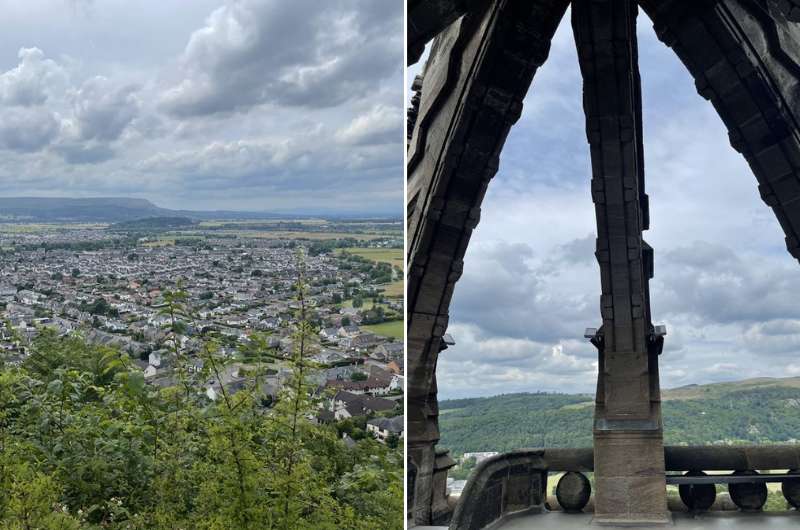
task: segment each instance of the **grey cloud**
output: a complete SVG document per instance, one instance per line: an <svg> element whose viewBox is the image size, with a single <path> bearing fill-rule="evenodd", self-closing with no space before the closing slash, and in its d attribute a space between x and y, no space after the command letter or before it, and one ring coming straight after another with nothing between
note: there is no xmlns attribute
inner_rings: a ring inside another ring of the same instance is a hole
<svg viewBox="0 0 800 530"><path fill-rule="evenodd" d="M240 110L264 103L311 107L334 106L374 91L379 80L398 70L402 55L401 20L399 10L386 8L383 3L370 1L350 2L333 1L322 3L311 0L288 2L276 0L244 0L236 2L228 2L210 15L205 27L193 33L182 57L183 77L164 92L161 102L166 110L177 116L195 116Z"/></svg>
<svg viewBox="0 0 800 530"><path fill-rule="evenodd" d="M32 152L37 151L49 145L57 136L60 130L59 123L54 115L46 109L39 107L24 108L18 107L0 109L0 148L21 152Z"/></svg>
<svg viewBox="0 0 800 530"><path fill-rule="evenodd" d="M727 246L702 242L695 242L687 246L678 247L662 256L654 283L652 299L655 307L664 314L675 313L689 313L705 321L722 323L735 322L753 322L787 317L800 318L800 309L793 294L800 279L800 269L788 255L768 256L739 255Z"/></svg>
<svg viewBox="0 0 800 530"><path fill-rule="evenodd" d="M63 157L65 161L71 164L81 165L86 164L95 164L109 160L113 158L116 152L107 145L96 143L81 143L68 142L55 146L54 150Z"/></svg>
<svg viewBox="0 0 800 530"><path fill-rule="evenodd" d="M464 275L454 295L452 314L457 321L475 323L488 335L530 339L547 342L560 339L580 337L584 328L598 323L599 287L593 267L579 264L562 264L555 266L551 261L538 258L529 245L496 241L489 244L472 246L465 258Z"/></svg>
<svg viewBox="0 0 800 530"><path fill-rule="evenodd" d="M744 344L752 351L762 351L781 354L791 353L793 358L800 351L800 320L788 319L778 319L769 321L757 323L749 327L743 334Z"/></svg>
<svg viewBox="0 0 800 530"><path fill-rule="evenodd" d="M53 91L55 85L63 83L65 79L65 71L51 59L46 59L43 51L37 48L21 48L18 53L19 63L16 67L0 75L0 103L4 105L35 106L44 104Z"/></svg>
<svg viewBox="0 0 800 530"><path fill-rule="evenodd" d="M697 95L691 78L672 52L656 40L648 26L640 36L644 101L645 153L651 209L651 228L644 237L655 249L655 278L650 282L654 321L667 324L668 333L661 361L662 384L667 387L761 376L800 374L800 307L796 302L800 268L784 249L783 235L771 212L759 199L755 180L742 157L730 147L725 129L710 104ZM595 221L589 186L590 168L581 109L580 80L572 47L555 43L525 102L525 112L510 134L496 175L482 205L482 219L465 257L464 274L455 291L450 314L456 345L443 353L440 360L439 393L448 397L530 390L593 391L595 372L571 367L570 362L551 364L546 355L558 344L566 355L587 363L596 359L596 351L581 338L583 327L596 327L600 322L599 300L600 278L594 254Z"/></svg>
<svg viewBox="0 0 800 530"><path fill-rule="evenodd" d="M169 0L128 3L81 0L17 0L12 18L0 23L0 37L6 50L25 48L18 58L6 55L0 73L0 179L7 195L59 195L134 194L170 207L248 209L402 212L402 109L399 103L402 73L403 3L366 0L299 1L267 0Z"/></svg>
<svg viewBox="0 0 800 530"><path fill-rule="evenodd" d="M363 145L385 144L389 143L395 145L402 140L400 133L403 127L403 114L401 109L380 104L374 106L367 112L356 117L346 126L337 131L336 138L341 142L346 144Z"/></svg>
<svg viewBox="0 0 800 530"><path fill-rule="evenodd" d="M83 83L80 88L71 94L71 100L80 139L88 140L112 141L118 139L125 129L138 114L140 105L137 96L138 87L132 85L116 86L108 79L102 76L96 76Z"/></svg>

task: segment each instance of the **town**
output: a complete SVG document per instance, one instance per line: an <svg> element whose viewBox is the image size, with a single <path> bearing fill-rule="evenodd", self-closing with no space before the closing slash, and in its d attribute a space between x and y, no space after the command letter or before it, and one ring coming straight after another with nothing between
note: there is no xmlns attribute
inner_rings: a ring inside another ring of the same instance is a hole
<svg viewBox="0 0 800 530"><path fill-rule="evenodd" d="M274 359L257 384L265 408L274 401L292 373L288 363L280 363L294 348L292 334L298 307L294 290L302 270L307 289L308 320L314 327L316 346L308 353L314 367L309 376L321 407L311 421L337 425L346 443L355 444L358 437L369 436L396 448L403 436L403 311L402 230L400 222L373 223L350 232L318 223L291 223L292 231L285 230L287 223L201 224L174 231L170 219L155 222L114 225L74 224L0 224L0 305L2 316L0 361L10 365L21 365L29 354L28 345L47 328L62 336L79 335L89 343L109 346L126 353L148 383L162 388L177 385L176 358L184 355L192 369L201 370L201 335L211 329L220 339L220 351L228 361L219 377L210 377L203 386L208 400L217 400L222 387L231 394L245 387L259 363L244 353L261 338ZM170 312L170 294L179 291L185 294L184 307L177 319Z"/></svg>

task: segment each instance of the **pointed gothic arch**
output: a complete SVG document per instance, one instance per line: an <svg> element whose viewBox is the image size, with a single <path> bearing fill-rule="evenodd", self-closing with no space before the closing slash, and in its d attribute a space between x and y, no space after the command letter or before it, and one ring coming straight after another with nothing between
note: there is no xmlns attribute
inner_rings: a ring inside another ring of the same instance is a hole
<svg viewBox="0 0 800 530"><path fill-rule="evenodd" d="M497 167L506 136L521 114L522 103L537 69L546 60L551 39L569 4L568 0L514 0L468 1L419 0L409 3L409 58L419 57L423 43L436 34L409 113L408 178L408 437L409 459L416 465L414 519L422 524L444 520L446 514L438 513L434 477L437 472L435 444L439 441L436 366L449 316L449 305L472 231L479 221L481 202ZM573 4L573 22L584 81L584 107L593 168L592 193L598 218L598 258L601 268L603 328L593 339L605 368L599 376L595 429L595 461L608 462L599 472L598 497L600 512L610 520L662 520L667 504L656 491L663 488L664 465L657 361L663 339L650 320L647 281L652 275L652 249L640 238L648 223L641 145L641 113L635 35L636 2L632 0L603 0ZM800 24L800 11L793 0L642 0L638 3L652 20L659 39L673 49L694 78L699 94L711 101L729 131L732 146L744 156L757 179L761 198L772 208L785 234L787 250L800 261ZM652 477L645 487L655 492L652 500L621 511L621 499L642 486L641 473ZM633 449L661 461L654 466L617 460ZM614 345L614 336L631 338Z"/></svg>

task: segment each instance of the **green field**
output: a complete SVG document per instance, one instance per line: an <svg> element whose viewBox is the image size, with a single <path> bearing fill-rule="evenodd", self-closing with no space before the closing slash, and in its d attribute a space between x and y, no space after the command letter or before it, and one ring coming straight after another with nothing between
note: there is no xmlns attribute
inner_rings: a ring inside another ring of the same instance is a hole
<svg viewBox="0 0 800 530"><path fill-rule="evenodd" d="M346 252L350 254L357 255L373 261L387 263L402 269L404 264L403 255L403 249L397 248L366 248L351 247L339 249L340 252Z"/></svg>
<svg viewBox="0 0 800 530"><path fill-rule="evenodd" d="M378 324L361 326L361 329L386 337L391 337L402 340L404 337L404 322L401 320L394 320L396 321L385 322Z"/></svg>
<svg viewBox="0 0 800 530"><path fill-rule="evenodd" d="M318 240L329 240L349 238L366 241L384 238L388 234L374 233L327 232L317 231L265 230L234 230L220 229L212 232L194 231L190 231L182 232L182 234L195 236L204 235L209 237L220 236L229 236L233 235L243 238L272 239L295 239Z"/></svg>
<svg viewBox="0 0 800 530"><path fill-rule="evenodd" d="M357 309L360 311L366 311L372 309L374 305L372 298L367 298L363 300L363 306ZM345 308L353 308L353 299L349 299L342 302L341 306Z"/></svg>
<svg viewBox="0 0 800 530"><path fill-rule="evenodd" d="M398 298L402 299L404 296L404 282L401 280L399 280L389 284L381 285L380 287L384 288L384 295L389 298Z"/></svg>
<svg viewBox="0 0 800 530"><path fill-rule="evenodd" d="M0 232L5 233L31 233L54 232L60 232L66 230L102 230L106 229L108 225L103 223L0 223Z"/></svg>
<svg viewBox="0 0 800 530"><path fill-rule="evenodd" d="M373 261L387 263L402 270L404 266L403 249L397 248L366 248L350 247L346 248L338 249L338 252L346 252L350 254L357 255ZM398 280L389 284L379 286L384 289L384 296L391 298L403 298L404 294L404 284L403 280Z"/></svg>

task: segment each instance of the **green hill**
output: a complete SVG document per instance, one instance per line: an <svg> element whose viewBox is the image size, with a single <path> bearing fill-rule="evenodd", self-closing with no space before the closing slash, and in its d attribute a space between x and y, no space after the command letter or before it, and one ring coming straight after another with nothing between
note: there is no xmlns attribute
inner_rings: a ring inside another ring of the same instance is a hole
<svg viewBox="0 0 800 530"><path fill-rule="evenodd" d="M800 439L800 378L771 379L761 378L729 383L687 386L663 391L663 408L665 439L666 444L759 443L787 443ZM486 398L476 398L441 401L440 406L441 446L449 448L455 454L473 451L506 451L523 447L571 447L590 446L592 442L592 395L578 394L523 393L502 395Z"/></svg>

